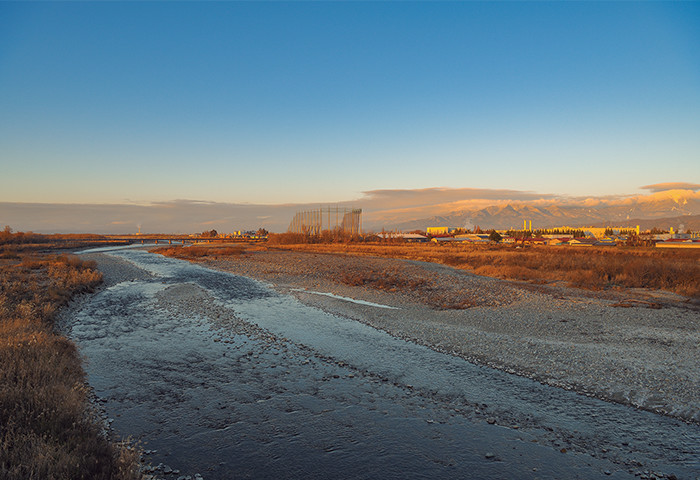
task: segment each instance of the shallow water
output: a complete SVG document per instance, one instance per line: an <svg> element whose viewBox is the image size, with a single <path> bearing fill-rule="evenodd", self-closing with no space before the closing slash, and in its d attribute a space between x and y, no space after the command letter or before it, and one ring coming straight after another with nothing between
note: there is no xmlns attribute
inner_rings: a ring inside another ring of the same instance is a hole
<svg viewBox="0 0 700 480"><path fill-rule="evenodd" d="M508 478L634 478L633 473L647 469L688 478L700 477L700 428L673 419L590 398L483 367L396 338L368 326L303 305L293 297L278 294L260 282L134 249L114 249L106 251L152 274L150 278L119 283L96 294L76 312L67 329L88 360L89 381L104 402L115 432L142 440L144 449L157 451L148 458L153 464L164 463L184 474L200 473L206 478Z"/></svg>

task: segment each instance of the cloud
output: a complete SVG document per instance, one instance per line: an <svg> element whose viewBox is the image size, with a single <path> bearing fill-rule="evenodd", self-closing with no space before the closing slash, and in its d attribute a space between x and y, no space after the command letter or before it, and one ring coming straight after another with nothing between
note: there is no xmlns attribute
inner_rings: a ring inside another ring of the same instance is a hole
<svg viewBox="0 0 700 480"><path fill-rule="evenodd" d="M460 202L464 202L472 200L488 200L492 202L500 200L517 201L524 201L555 197L555 195L516 190L500 189L454 188L426 188L424 189L388 189L367 191L363 192L364 197L358 200L362 203L366 203L370 205L381 205L381 209L413 207Z"/></svg>
<svg viewBox="0 0 700 480"><path fill-rule="evenodd" d="M665 183L661 183L643 186L638 188L649 190L652 192L660 192L662 191L679 189L684 190L691 190L695 191L700 189L700 184L689 183L683 182L669 182Z"/></svg>
<svg viewBox="0 0 700 480"><path fill-rule="evenodd" d="M197 201L177 200L169 202L155 202L151 204L65 204L0 202L0 224L7 225L18 231L33 231L39 233L78 233L83 232L113 234L136 233L140 224L143 233L191 233L214 229L221 232L265 228L271 231L285 231L293 214L302 207L291 205L247 205ZM133 219L129 222L112 219L121 218Z"/></svg>
<svg viewBox="0 0 700 480"><path fill-rule="evenodd" d="M318 210L320 204L284 204L280 205L240 204L178 199L172 201L147 204L70 204L0 203L0 225L9 225L17 231L34 231L38 233L77 233L82 232L115 234L136 233L140 224L142 233L191 233L214 229L220 232L264 228L273 232L284 232L295 213L305 210ZM643 187L652 192L639 195L576 197L506 189L445 188L367 190L358 200L333 203L341 207L363 208L363 227L367 230L377 230L411 221L439 216L459 215L469 219L483 209L504 207L508 205L567 210L584 208L590 211L622 206L631 215L638 215L640 206L652 207L660 214L672 207L674 215L680 212L698 214L700 209L700 185L687 183L666 183Z"/></svg>
<svg viewBox="0 0 700 480"><path fill-rule="evenodd" d="M542 208L548 211L554 208L563 215L570 211L573 215L590 214L595 211L611 211L616 208L622 208L629 214L644 215L643 211L650 212L657 216L661 215L694 214L700 213L700 194L687 187L700 187L689 183L659 184L664 187L672 186L677 188L671 190L664 188L659 191L638 195L611 195L592 197L577 197L512 190L470 189L456 189L436 188L413 190L376 190L367 192L360 200L365 211L363 223L368 229L394 228L420 219L427 220L437 217L456 218L484 215L488 217L503 207L510 206L516 209L529 208ZM678 185L685 186L684 190L678 189Z"/></svg>
<svg viewBox="0 0 700 480"><path fill-rule="evenodd" d="M419 189L388 189L365 191L363 197L353 204L362 207L365 212L365 224L368 228L374 225L385 225L398 223L412 219L440 215L448 215L463 211L484 208L495 205L503 205L511 203L550 203L554 201L559 201L561 197L551 194L544 194L535 192L505 189L457 188L443 188L438 187Z"/></svg>

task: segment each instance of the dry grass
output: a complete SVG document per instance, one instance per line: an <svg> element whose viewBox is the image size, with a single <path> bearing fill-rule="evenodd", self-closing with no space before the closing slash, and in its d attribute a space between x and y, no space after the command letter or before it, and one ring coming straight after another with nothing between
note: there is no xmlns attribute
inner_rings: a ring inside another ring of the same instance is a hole
<svg viewBox="0 0 700 480"><path fill-rule="evenodd" d="M150 250L150 252L172 257L190 260L202 259L206 256L214 259L221 256L236 256L245 253L245 247L241 246L190 246L186 247L176 246L174 247L163 247Z"/></svg>
<svg viewBox="0 0 700 480"><path fill-rule="evenodd" d="M335 278L340 283L352 286L362 286L385 291L418 294L424 303L440 310L457 309L464 309L474 306L474 302L460 295L456 297L436 288L427 279L407 276L399 271L376 270L366 269L360 273L356 272L347 272Z"/></svg>
<svg viewBox="0 0 700 480"><path fill-rule="evenodd" d="M301 244L276 247L297 251L351 254L417 260L443 264L471 271L480 275L506 279L531 281L535 283L564 282L576 287L595 290L611 288L640 288L664 290L695 298L700 297L700 252L691 250L658 250L651 248L631 248L559 247L535 246L517 249L510 246L453 244L444 245L420 244Z"/></svg>
<svg viewBox="0 0 700 480"><path fill-rule="evenodd" d="M391 271L381 269L364 268L361 273L354 270L332 275L334 280L340 283L352 286L360 286L392 292L419 294L425 303L437 309L464 309L472 306L476 303L461 296L450 295L433 286L431 282L423 278L409 277L399 269ZM269 250L258 242L232 247L205 246L191 247L166 247L153 249L151 252L192 261L211 259L238 257L247 251L251 252ZM336 244L337 248L343 244Z"/></svg>
<svg viewBox="0 0 700 480"><path fill-rule="evenodd" d="M321 244L328 243L341 244L356 243L362 241L360 235L347 233L339 229L334 230L324 230L318 235L308 235L301 233L291 233L291 232L276 234L271 232L268 236L268 243L274 245L303 244Z"/></svg>
<svg viewBox="0 0 700 480"><path fill-rule="evenodd" d="M267 249L382 257L425 261L467 270L479 275L538 283L562 282L575 287L593 290L616 288L641 288L667 291L694 298L700 298L700 252L695 250L678 250L637 247L568 247L530 246L523 248L502 245L382 243L326 243L272 244L266 247L259 244L252 246L220 247L216 246L159 248L152 251L166 255L189 259L208 257L213 258L242 255L246 248L257 250ZM352 285L364 285L383 290L410 290L409 285L397 275L393 277L384 272L365 272L361 278L346 274L339 278L340 282ZM413 290L424 288L414 285Z"/></svg>
<svg viewBox="0 0 700 480"><path fill-rule="evenodd" d="M399 274L390 272L365 271L361 273L344 273L338 279L340 283L353 286L369 286L375 289L390 291L409 290L414 290L426 287L426 281L423 279L409 279Z"/></svg>
<svg viewBox="0 0 700 480"><path fill-rule="evenodd" d="M94 262L85 262L74 256L32 255L17 253L5 256L0 263L0 419L0 479L131 479L139 477L137 453L123 445L113 445L105 437L89 405L81 359L74 344L53 331L53 323L55 312L77 293L91 290L102 281Z"/></svg>

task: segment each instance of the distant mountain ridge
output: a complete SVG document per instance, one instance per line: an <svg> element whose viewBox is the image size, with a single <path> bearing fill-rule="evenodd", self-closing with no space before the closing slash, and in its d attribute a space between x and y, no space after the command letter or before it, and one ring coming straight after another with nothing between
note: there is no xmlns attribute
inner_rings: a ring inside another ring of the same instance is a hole
<svg viewBox="0 0 700 480"><path fill-rule="evenodd" d="M521 229L524 221L532 222L532 228L549 228L565 226L577 227L586 226L634 226L638 224L643 228L652 228L646 225L668 228L672 225L676 230L680 224L684 224L684 228L697 229L700 216L700 195L691 190L668 190L648 195L615 199L597 198L572 201L552 202L511 202L500 205L494 205L483 208L465 209L444 215L439 215L401 222L384 228L403 230L424 229L429 226L446 226L470 228L474 227L504 229L512 228Z"/></svg>

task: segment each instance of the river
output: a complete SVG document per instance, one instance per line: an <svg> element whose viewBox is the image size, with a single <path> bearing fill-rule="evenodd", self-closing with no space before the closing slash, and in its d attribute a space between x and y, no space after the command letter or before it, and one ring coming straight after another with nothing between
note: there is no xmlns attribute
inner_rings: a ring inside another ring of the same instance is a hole
<svg viewBox="0 0 700 480"><path fill-rule="evenodd" d="M646 471L692 479L700 477L700 426L591 398L488 368L402 340L358 322L312 308L257 281L151 253L139 248L92 249L98 261L117 260L128 272L75 308L64 328L86 358L89 381L105 409L117 434L138 440L162 479L198 474L207 479L249 478L358 479L480 478L485 479L632 478ZM176 472L165 475L165 465Z"/></svg>

